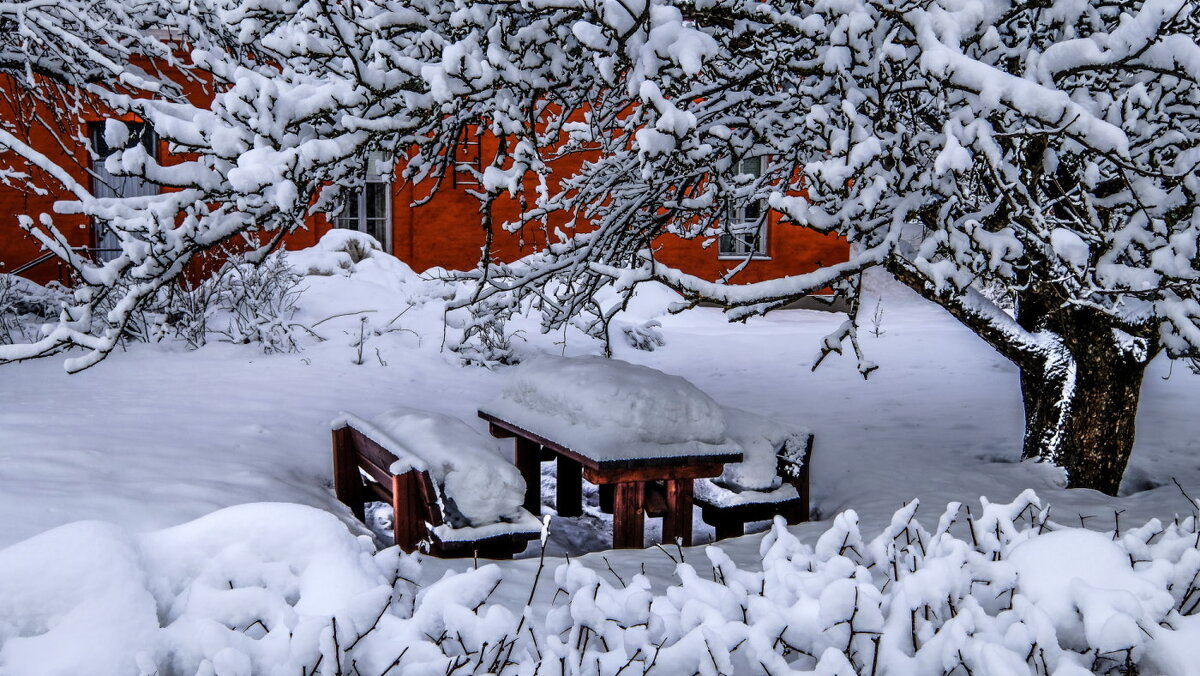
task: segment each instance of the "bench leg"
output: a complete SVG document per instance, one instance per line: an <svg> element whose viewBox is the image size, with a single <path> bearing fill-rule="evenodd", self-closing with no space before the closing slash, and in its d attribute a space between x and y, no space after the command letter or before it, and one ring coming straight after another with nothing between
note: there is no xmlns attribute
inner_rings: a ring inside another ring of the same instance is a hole
<svg viewBox="0 0 1200 676"><path fill-rule="evenodd" d="M524 505L525 509L535 516L539 516L541 512L541 497L540 490L541 486L540 463L541 448L538 443L517 436L516 443L514 461L526 484L526 491Z"/></svg>
<svg viewBox="0 0 1200 676"><path fill-rule="evenodd" d="M795 516L797 520L793 522L789 520L789 524L809 521L811 516L810 511L811 494L810 479L811 468L809 459L811 454L806 457L805 464L801 472L800 481L797 487L800 498L799 507Z"/></svg>
<svg viewBox="0 0 1200 676"><path fill-rule="evenodd" d="M615 484L614 507L613 544L614 548L634 548L639 549L644 546L644 499L645 489L644 482L631 481Z"/></svg>
<svg viewBox="0 0 1200 676"><path fill-rule="evenodd" d="M392 476L393 530L395 544L408 554L417 550L419 544L428 534L424 519L425 511L422 507L417 481L419 473L414 470L403 474Z"/></svg>
<svg viewBox="0 0 1200 676"><path fill-rule="evenodd" d="M683 546L691 546L692 540L693 479L672 479L665 481L667 497L667 510L662 522L662 538L664 544L674 543L678 537Z"/></svg>
<svg viewBox="0 0 1200 676"><path fill-rule="evenodd" d="M568 517L582 516L582 467L579 462L558 454L556 472L556 508L559 516Z"/></svg>
<svg viewBox="0 0 1200 676"><path fill-rule="evenodd" d="M363 481L359 469L357 458L349 428L343 427L332 432L333 472L334 493L338 500L350 507L354 515L361 521L365 521L365 501Z"/></svg>
<svg viewBox="0 0 1200 676"><path fill-rule="evenodd" d="M726 517L719 517L714 525L715 531L715 538L717 541L733 537L739 537L745 534L743 521Z"/></svg>

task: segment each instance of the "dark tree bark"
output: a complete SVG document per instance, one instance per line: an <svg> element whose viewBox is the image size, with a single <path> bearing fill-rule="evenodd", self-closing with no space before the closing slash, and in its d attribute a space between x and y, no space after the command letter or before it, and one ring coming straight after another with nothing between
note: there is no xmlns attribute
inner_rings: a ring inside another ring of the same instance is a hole
<svg viewBox="0 0 1200 676"><path fill-rule="evenodd" d="M1118 333L1099 311L1064 305L1049 295L1027 290L1018 300L1018 320L1025 329L1058 338L1045 359L1026 359L1019 362L1026 422L1022 457L1050 461L1064 469L1068 487L1094 489L1114 496L1117 492L1135 440L1135 422L1144 370L1153 356L1144 341Z"/></svg>
<svg viewBox="0 0 1200 676"><path fill-rule="evenodd" d="M1044 339L1034 346L1017 341L960 294L940 292L911 265L896 257L885 265L895 277L921 295L943 307L977 335L1020 368L1025 417L1023 457L1054 463L1065 471L1067 487L1093 489L1115 496L1133 447L1139 396L1146 367L1160 348L1156 341L1119 332L1112 317L1103 312L1068 302L1050 285L1029 284L1017 297L1017 322L1021 328Z"/></svg>

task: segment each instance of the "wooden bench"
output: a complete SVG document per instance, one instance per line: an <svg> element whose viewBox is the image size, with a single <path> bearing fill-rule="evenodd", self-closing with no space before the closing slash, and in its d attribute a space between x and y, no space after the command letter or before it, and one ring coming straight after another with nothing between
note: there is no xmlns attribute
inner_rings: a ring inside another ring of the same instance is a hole
<svg viewBox="0 0 1200 676"><path fill-rule="evenodd" d="M540 521L522 509L522 518L513 523L501 522L484 526L452 528L446 523L445 507L448 503L427 470L414 468L396 475L389 470L400 458L370 436L370 426L347 415L335 424L332 433L334 490L337 498L349 507L358 519L365 520L365 503L376 499L390 504L393 510L393 533L395 544L408 553L420 550L439 557L476 556L497 559L509 559L526 548L528 542L541 536Z"/></svg>
<svg viewBox="0 0 1200 676"><path fill-rule="evenodd" d="M781 477L783 484L780 488L770 492L740 494L711 482L697 490L693 501L701 508L702 520L715 528L717 540L745 535L745 523L770 519L777 515L783 516L790 525L808 521L810 517L810 463L813 445L813 436L809 434L803 448L790 450L783 446L777 450L777 474Z"/></svg>

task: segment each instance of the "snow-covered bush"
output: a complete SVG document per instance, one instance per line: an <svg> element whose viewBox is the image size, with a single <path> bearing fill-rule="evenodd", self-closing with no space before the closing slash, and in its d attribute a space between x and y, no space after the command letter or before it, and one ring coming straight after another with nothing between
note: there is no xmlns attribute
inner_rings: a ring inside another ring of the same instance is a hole
<svg viewBox="0 0 1200 676"><path fill-rule="evenodd" d="M661 323L657 320L649 320L642 323L623 326L622 331L627 343L635 349L646 351L652 351L665 345L666 341L661 332Z"/></svg>
<svg viewBox="0 0 1200 676"><path fill-rule="evenodd" d="M241 259L231 260L213 281L217 286L217 304L224 326L218 326L214 331L233 343L258 343L266 353L294 351L299 349L299 326L292 321L301 290L301 276L292 269L284 252L277 252L260 263L248 263Z"/></svg>
<svg viewBox="0 0 1200 676"><path fill-rule="evenodd" d="M142 342L159 342L165 340L178 340L195 349L213 339L242 344L259 344L265 353L297 351L301 347L301 338L311 334L293 320L297 302L302 292L301 277L291 266L285 252L277 252L259 263L250 263L240 254L227 254L227 258L210 277L194 283L185 280L161 289L138 311L130 315L124 329L125 339ZM115 294L99 306L102 311L111 311L109 304L119 302L120 294Z"/></svg>
<svg viewBox="0 0 1200 676"><path fill-rule="evenodd" d="M1056 525L1031 492L1008 504L984 504L978 514L951 503L930 530L917 520L915 502L898 511L887 528L868 540L852 512L841 513L814 543L803 543L779 520L760 545L760 561L748 567L734 563L719 546L707 547L703 559L677 562L676 583L661 591L613 554L609 571L592 570L576 559L549 573L505 577L508 569L490 563L418 587L420 558L401 555L396 547L375 553L368 537L351 535L334 516L308 507L275 504L241 505L156 533L133 535L98 522L67 525L0 551L0 666L14 674L84 673L98 675L481 674L882 674L1193 674L1195 646L1200 639L1200 553L1195 515L1166 524L1155 520L1135 529L1106 533ZM505 607L494 595L499 585L518 585L517 597L554 590L533 608Z"/></svg>
<svg viewBox="0 0 1200 676"><path fill-rule="evenodd" d="M68 298L67 294L57 286L44 287L24 278L8 274L0 274L0 344L9 344L37 339L41 324L54 320Z"/></svg>
<svg viewBox="0 0 1200 676"><path fill-rule="evenodd" d="M512 340L520 334L508 330L507 323L516 310L511 298L495 297L463 305L462 298L472 296L474 291L471 285L460 282L457 286L457 293L446 313L446 324L448 328L456 330L457 334L446 341L446 347L459 355L464 363L490 367L518 363Z"/></svg>

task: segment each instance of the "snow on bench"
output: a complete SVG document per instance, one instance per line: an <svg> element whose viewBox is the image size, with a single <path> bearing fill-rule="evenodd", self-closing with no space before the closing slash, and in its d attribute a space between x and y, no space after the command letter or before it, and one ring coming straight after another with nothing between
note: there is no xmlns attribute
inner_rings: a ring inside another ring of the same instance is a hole
<svg viewBox="0 0 1200 676"><path fill-rule="evenodd" d="M737 408L725 407L726 432L729 439L739 444L744 452L744 462L727 464L722 475L713 479L702 479L696 482L694 501L701 507L703 520L715 527L717 540L744 534L745 522L766 520L776 515L784 516L789 525L809 520L809 480L813 435L807 427L788 424Z"/></svg>
<svg viewBox="0 0 1200 676"><path fill-rule="evenodd" d="M409 553L423 546L439 556L471 555L477 551L482 555L505 558L524 549L526 542L539 536L542 524L521 506L526 488L520 473L504 456L496 441L480 434L455 417L409 408L394 408L368 421L346 412L333 421L334 481L338 499L351 507L358 519L363 519L364 503L368 490L392 505L395 542Z"/></svg>

